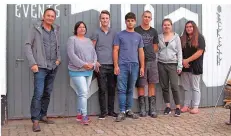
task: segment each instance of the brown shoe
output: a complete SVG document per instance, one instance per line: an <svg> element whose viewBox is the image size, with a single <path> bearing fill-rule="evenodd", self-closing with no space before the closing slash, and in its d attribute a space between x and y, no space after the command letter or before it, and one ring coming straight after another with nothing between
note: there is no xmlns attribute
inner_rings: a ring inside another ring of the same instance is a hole
<svg viewBox="0 0 231 136"><path fill-rule="evenodd" d="M54 124L55 122L51 120L50 120L45 116L41 118L43 119L39 120L44 123L50 124Z"/></svg>
<svg viewBox="0 0 231 136"><path fill-rule="evenodd" d="M36 119L33 123L33 124L32 128L33 132L40 132L41 130L39 125L39 121L37 120Z"/></svg>

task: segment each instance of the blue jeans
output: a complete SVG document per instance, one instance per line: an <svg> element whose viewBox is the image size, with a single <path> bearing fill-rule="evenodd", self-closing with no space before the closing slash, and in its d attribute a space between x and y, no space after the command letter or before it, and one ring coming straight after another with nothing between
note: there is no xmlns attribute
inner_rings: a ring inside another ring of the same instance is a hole
<svg viewBox="0 0 231 136"><path fill-rule="evenodd" d="M82 76L78 76L74 77L71 77L72 80L76 88L76 90L74 89L75 93L76 91L77 97L77 114L82 114L84 116L88 115L87 114L87 100L88 90L90 86L92 78L92 76L86 76L88 77Z"/></svg>
<svg viewBox="0 0 231 136"><path fill-rule="evenodd" d="M50 95L53 89L54 80L57 72L58 67L53 70L50 70L42 68L39 68L39 72L34 73L34 94L31 103L31 118L32 122L35 120L39 120L43 117L47 115L47 111L50 100Z"/></svg>
<svg viewBox="0 0 231 136"><path fill-rule="evenodd" d="M117 84L118 92L119 104L120 112L125 112L126 110L130 110L132 108L133 100L133 92L135 88L135 84L138 78L139 74L139 64L137 63L126 63L128 64L123 64L119 65L120 70L120 74L117 77Z"/></svg>

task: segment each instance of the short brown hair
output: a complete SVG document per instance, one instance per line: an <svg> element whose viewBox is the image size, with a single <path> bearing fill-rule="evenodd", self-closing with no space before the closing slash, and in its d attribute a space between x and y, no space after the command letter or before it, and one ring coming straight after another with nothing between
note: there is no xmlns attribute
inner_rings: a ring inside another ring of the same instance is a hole
<svg viewBox="0 0 231 136"><path fill-rule="evenodd" d="M148 13L152 14L151 11L147 10L145 10L142 15L143 17L144 13Z"/></svg>
<svg viewBox="0 0 231 136"><path fill-rule="evenodd" d="M102 10L99 17L100 19L101 15L101 14L105 14L109 15L110 18L110 12L106 10Z"/></svg>
<svg viewBox="0 0 231 136"><path fill-rule="evenodd" d="M168 21L172 26L172 20L169 18L165 18L162 22L162 26L163 26L164 22Z"/></svg>

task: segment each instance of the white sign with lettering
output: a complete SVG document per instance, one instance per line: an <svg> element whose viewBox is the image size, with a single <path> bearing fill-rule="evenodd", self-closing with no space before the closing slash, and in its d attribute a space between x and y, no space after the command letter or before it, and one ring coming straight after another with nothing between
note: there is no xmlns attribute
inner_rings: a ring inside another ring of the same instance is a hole
<svg viewBox="0 0 231 136"><path fill-rule="evenodd" d="M231 12L231 5L210 5L204 4L206 5L202 5L202 16L203 14L202 22L203 26L202 27L203 33L205 37L206 43L206 48L204 58L204 62L203 69L204 71L203 76L203 80L207 88L208 87L212 87L221 86L223 85L229 69L231 62L230 57L231 59L231 52L230 54L231 49L230 42L230 35L231 29L230 25L231 19L229 15Z"/></svg>

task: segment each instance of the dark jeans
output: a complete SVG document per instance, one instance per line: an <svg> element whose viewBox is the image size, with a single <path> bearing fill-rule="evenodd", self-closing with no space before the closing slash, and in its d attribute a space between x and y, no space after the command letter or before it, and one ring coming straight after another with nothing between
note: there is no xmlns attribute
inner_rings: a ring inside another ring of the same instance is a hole
<svg viewBox="0 0 231 136"><path fill-rule="evenodd" d="M120 74L117 77L118 96L119 100L119 104L120 112L125 112L127 110L131 110L133 102L133 91L135 91L135 85L139 75L139 64L137 63L129 63L125 64L119 65L120 70Z"/></svg>
<svg viewBox="0 0 231 136"><path fill-rule="evenodd" d="M47 111L50 100L50 95L53 89L53 85L54 81L57 71L58 68L54 69L55 70L50 70L42 68L39 68L39 72L35 73L34 74L34 94L31 103L31 119L32 121L36 120L40 120L43 117L47 115Z"/></svg>
<svg viewBox="0 0 231 136"><path fill-rule="evenodd" d="M115 81L114 68L113 64L101 64L100 69L99 67L100 72L98 73L96 73L98 83L99 91L98 89L99 95L99 99L101 114L105 114L107 113L106 108L106 96L105 94L107 90L108 94L108 112L114 112L114 108L115 90Z"/></svg>

